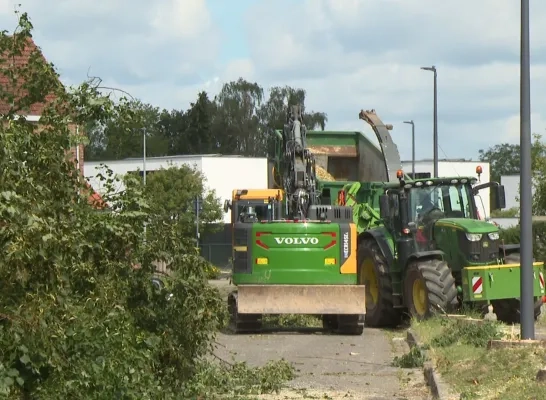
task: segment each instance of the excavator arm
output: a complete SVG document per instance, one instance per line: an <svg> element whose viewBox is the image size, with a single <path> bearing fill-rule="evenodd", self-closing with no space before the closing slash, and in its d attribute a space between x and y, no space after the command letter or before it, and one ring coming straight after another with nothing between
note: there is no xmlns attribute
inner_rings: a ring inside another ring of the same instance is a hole
<svg viewBox="0 0 546 400"><path fill-rule="evenodd" d="M282 185L286 194L288 206L288 212L290 216L301 218L307 218L309 206L319 203L316 188L316 179L315 160L314 156L307 147L306 138L307 129L303 121L303 111L301 105L291 105L288 110L286 122L282 133L283 151L282 159L283 169Z"/></svg>

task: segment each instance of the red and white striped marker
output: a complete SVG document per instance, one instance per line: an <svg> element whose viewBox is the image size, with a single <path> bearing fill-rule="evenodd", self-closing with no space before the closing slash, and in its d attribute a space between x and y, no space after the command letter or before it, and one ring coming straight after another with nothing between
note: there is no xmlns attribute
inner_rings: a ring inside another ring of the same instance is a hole
<svg viewBox="0 0 546 400"><path fill-rule="evenodd" d="M545 282L543 272L541 272L539 273L539 277L540 287L543 292L545 288Z"/></svg>
<svg viewBox="0 0 546 400"><path fill-rule="evenodd" d="M482 277L473 277L472 280L472 290L474 294L481 294L483 291L483 281Z"/></svg>

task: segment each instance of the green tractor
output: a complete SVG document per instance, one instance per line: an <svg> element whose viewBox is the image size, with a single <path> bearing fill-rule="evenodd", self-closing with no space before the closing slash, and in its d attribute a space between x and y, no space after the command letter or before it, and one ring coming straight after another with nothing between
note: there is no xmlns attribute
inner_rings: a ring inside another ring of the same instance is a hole
<svg viewBox="0 0 546 400"><path fill-rule="evenodd" d="M391 327L399 325L405 311L417 319L425 319L436 313L449 313L463 303L472 303L484 310L491 305L499 320L508 323L518 323L520 316L520 268L519 245L505 244L500 238L498 226L479 219L475 198L479 191L488 187L496 193L494 209L505 208L504 187L492 181L481 185L475 177L458 177L409 180L400 169L397 173L398 182L381 182L351 183L345 185L344 205L352 206L359 239L358 246L358 283L366 287L366 326ZM544 293L544 263L533 262L534 276L535 318L539 317Z"/></svg>

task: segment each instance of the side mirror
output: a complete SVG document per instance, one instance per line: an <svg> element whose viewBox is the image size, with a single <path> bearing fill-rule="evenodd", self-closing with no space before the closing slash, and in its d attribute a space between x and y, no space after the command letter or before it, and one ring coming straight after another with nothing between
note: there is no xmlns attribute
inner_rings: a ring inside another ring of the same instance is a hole
<svg viewBox="0 0 546 400"><path fill-rule="evenodd" d="M226 199L224 202L224 204L223 208L225 213L227 213L231 207L231 203L230 200Z"/></svg>
<svg viewBox="0 0 546 400"><path fill-rule="evenodd" d="M380 216L382 219L386 219L390 217L390 209L389 200L388 196L385 194L379 197L380 212Z"/></svg>
<svg viewBox="0 0 546 400"><path fill-rule="evenodd" d="M498 185L494 187L495 192L494 201L494 210L498 210L506 208L506 206L505 189L503 185Z"/></svg>

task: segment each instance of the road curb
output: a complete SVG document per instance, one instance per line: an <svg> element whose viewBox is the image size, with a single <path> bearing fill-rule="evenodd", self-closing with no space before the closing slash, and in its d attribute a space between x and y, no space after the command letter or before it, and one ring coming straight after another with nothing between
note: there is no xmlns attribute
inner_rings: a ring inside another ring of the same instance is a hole
<svg viewBox="0 0 546 400"><path fill-rule="evenodd" d="M420 341L416 333L411 329L407 329L407 336L406 340L410 348L419 347L425 358L423 369L425 381L430 388L431 393L434 398L438 400L448 400L453 398L449 387L442 379L439 373L434 369L434 365L429 356L428 351L422 348L423 344Z"/></svg>

